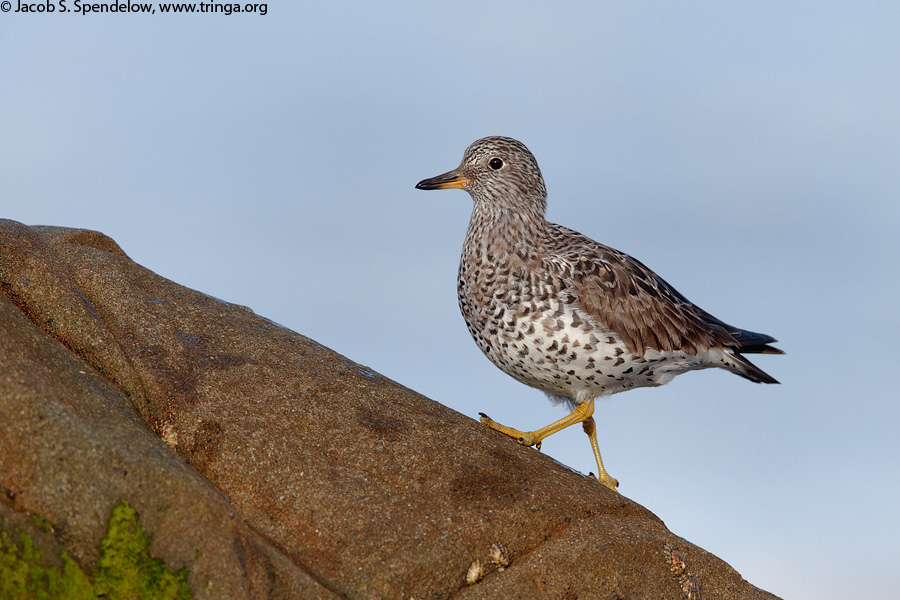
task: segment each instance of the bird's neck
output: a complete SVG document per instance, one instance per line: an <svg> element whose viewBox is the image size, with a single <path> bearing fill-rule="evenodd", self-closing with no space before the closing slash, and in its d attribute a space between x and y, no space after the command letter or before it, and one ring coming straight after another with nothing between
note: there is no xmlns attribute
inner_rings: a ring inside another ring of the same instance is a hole
<svg viewBox="0 0 900 600"><path fill-rule="evenodd" d="M470 221L465 244L468 251L483 252L491 256L517 255L524 259L533 258L525 255L542 246L547 224L544 215L545 203L533 203L526 207L512 207L476 201Z"/></svg>

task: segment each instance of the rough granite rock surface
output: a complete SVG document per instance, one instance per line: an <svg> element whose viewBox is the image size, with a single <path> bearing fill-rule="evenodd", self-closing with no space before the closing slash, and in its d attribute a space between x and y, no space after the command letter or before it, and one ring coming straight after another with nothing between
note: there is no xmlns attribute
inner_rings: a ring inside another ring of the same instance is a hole
<svg viewBox="0 0 900 600"><path fill-rule="evenodd" d="M173 570L187 566L194 598L664 598L773 599L772 595L749 584L725 562L671 533L656 516L632 501L501 435L241 306L229 304L167 280L131 261L115 242L97 231L25 225L0 219L0 527L28 528L30 514L52 524L52 535L34 532L46 551L64 550L91 575L111 511L122 497L137 510L156 554ZM489 562L493 543L506 547L511 564L502 570ZM466 573L475 559L486 563L485 577L467 586Z"/></svg>

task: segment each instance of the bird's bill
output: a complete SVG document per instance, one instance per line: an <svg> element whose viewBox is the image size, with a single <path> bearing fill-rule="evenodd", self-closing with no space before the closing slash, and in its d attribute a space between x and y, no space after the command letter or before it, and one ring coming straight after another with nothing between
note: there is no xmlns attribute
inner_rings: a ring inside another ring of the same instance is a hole
<svg viewBox="0 0 900 600"><path fill-rule="evenodd" d="M415 187L418 189L428 190L441 189L464 189L464 185L472 180L465 177L458 170L454 170L438 176L420 181Z"/></svg>

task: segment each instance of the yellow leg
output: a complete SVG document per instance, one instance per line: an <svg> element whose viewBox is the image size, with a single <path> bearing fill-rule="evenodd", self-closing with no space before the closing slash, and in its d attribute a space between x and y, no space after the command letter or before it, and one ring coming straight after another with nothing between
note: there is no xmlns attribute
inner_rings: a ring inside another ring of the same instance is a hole
<svg viewBox="0 0 900 600"><path fill-rule="evenodd" d="M593 414L595 400L591 399L579 404L574 411L567 416L547 426L533 432L523 432L513 428L502 425L494 421L484 413L480 413L481 417L481 422L487 424L490 428L516 439L520 444L528 446L538 445L538 450L543 439L569 426L582 422Z"/></svg>
<svg viewBox="0 0 900 600"><path fill-rule="evenodd" d="M577 423L582 423L585 431L588 435L598 464L599 474L598 480L606 486L614 490L618 484L616 480L610 477L603 466L596 437L596 428L592 416L594 409L594 399L592 398L578 405L574 411L565 417L547 426L532 432L525 432L499 424L483 413L480 420L492 429L515 439L522 445L535 446L540 449L542 440L549 436Z"/></svg>
<svg viewBox="0 0 900 600"><path fill-rule="evenodd" d="M615 492L618 485L618 481L610 476L604 468L597 441L595 421L592 417L589 417L582 422L583 429L588 436L593 450L598 467L598 481Z"/></svg>

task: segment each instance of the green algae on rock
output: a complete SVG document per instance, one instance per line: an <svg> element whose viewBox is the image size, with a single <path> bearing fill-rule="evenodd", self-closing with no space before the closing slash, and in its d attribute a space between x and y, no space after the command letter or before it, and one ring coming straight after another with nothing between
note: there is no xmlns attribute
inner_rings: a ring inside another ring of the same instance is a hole
<svg viewBox="0 0 900 600"><path fill-rule="evenodd" d="M26 533L18 532L17 541L5 531L0 530L0 598L15 600L94 600L96 595L88 578L75 562L64 551L61 555L63 567L45 564L43 553L33 546L32 538Z"/></svg>
<svg viewBox="0 0 900 600"><path fill-rule="evenodd" d="M94 590L97 596L109 599L149 598L164 600L188 600L190 596L186 567L174 572L167 569L163 561L150 555L150 539L141 527L134 509L123 500L114 509L110 519L107 534L101 544L101 554L94 582Z"/></svg>
<svg viewBox="0 0 900 600"><path fill-rule="evenodd" d="M63 551L60 556L62 567L48 563L40 550L34 547L33 539L25 531L17 531L14 535L0 528L0 598L7 600L111 600L189 600L190 596L186 567L174 572L166 568L162 560L151 555L149 538L140 525L135 511L123 500L113 509L106 536L101 543L101 553L93 583L76 563ZM38 529L47 531L36 524L50 524L42 517L33 515L32 520Z"/></svg>

